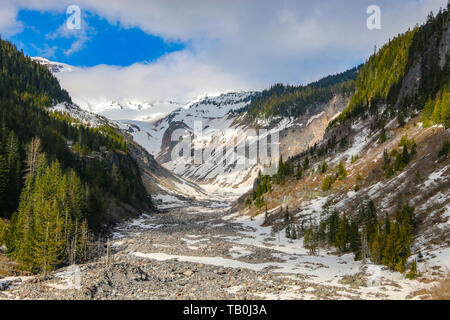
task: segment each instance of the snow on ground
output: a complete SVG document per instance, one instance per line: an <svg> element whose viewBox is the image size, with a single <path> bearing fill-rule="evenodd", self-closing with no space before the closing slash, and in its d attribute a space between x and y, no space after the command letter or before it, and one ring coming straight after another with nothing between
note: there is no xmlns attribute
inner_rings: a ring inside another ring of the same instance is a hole
<svg viewBox="0 0 450 320"><path fill-rule="evenodd" d="M96 115L81 109L78 106L64 102L65 103L60 103L56 105L49 109L49 111L64 113L77 120L83 124L92 127L97 127L108 122L107 120Z"/></svg>
<svg viewBox="0 0 450 320"><path fill-rule="evenodd" d="M164 225L156 223L152 223L156 217L148 215L144 213L138 218L134 219L116 227L115 228L111 238L115 241L119 240L125 237L125 234L129 231L133 230L134 231L139 230L143 230L141 231L147 230L163 228Z"/></svg>
<svg viewBox="0 0 450 320"><path fill-rule="evenodd" d="M450 178L449 176L443 175L449 168L449 166L446 166L442 168L438 170L437 170L429 175L428 178L423 184L425 188L429 188L434 185L437 181L442 180L446 180Z"/></svg>
<svg viewBox="0 0 450 320"><path fill-rule="evenodd" d="M155 204L158 208L162 210L167 209L171 209L179 207L186 205L186 202L181 200L178 198L172 195L167 195L160 194L152 196L152 199L155 200Z"/></svg>
<svg viewBox="0 0 450 320"><path fill-rule="evenodd" d="M6 289L7 290L10 289L22 282L30 280L34 278L33 276L9 276L0 279L0 291L4 293Z"/></svg>
<svg viewBox="0 0 450 320"><path fill-rule="evenodd" d="M325 115L325 111L322 111L322 112L314 116L313 116L310 118L309 119L306 125L307 126L311 123L316 119L321 117L324 113Z"/></svg>
<svg viewBox="0 0 450 320"><path fill-rule="evenodd" d="M261 227L264 219L262 215L252 219L246 216L239 216L235 213L223 217L224 223L234 223L240 226L235 236L217 234L212 237L231 244L228 254L232 257L195 255L169 254L161 252L144 253L137 251L129 253L137 257L162 261L175 259L185 262L204 264L220 267L241 268L256 271L270 272L282 276L290 276L299 277L308 283L316 285L327 285L345 291L349 286L340 282L343 277L363 273L367 279L366 286L355 289L353 294L357 294L362 298L373 299L379 291L388 298L395 299L403 299L409 294L426 286L426 285L415 280L407 280L401 273L388 271L385 267L368 263L364 266L361 261L355 261L352 254L337 255L322 249L315 255L311 255L307 249L303 247L303 239L293 240L286 238L284 232L274 234L271 227ZM293 287L280 294L261 293L260 297L266 299L302 299L315 298L312 294ZM210 234L204 235L186 234L181 240L187 244L189 249L196 250L210 239ZM269 262L251 263L241 260L255 253L258 248L270 250L273 259ZM327 200L319 197L309 204L309 210L318 209ZM240 287L230 288L230 292L238 291ZM435 262L441 263L442 259ZM450 251L444 253L450 255ZM445 255L441 254L441 259Z"/></svg>
<svg viewBox="0 0 450 320"><path fill-rule="evenodd" d="M355 136L351 147L350 147L345 151L334 157L327 162L331 164L335 165L344 160L345 159L350 160L352 156L356 156L360 154L363 149L369 144L372 139L369 138L370 129L365 127L364 128L354 127L353 130L357 131L357 134Z"/></svg>
<svg viewBox="0 0 450 320"><path fill-rule="evenodd" d="M49 283L46 285L56 289L62 290L66 290L73 289L77 290L81 289L81 273L80 268L76 265L71 265L64 271L56 273L54 277L59 280L55 283Z"/></svg>
<svg viewBox="0 0 450 320"><path fill-rule="evenodd" d="M245 247L239 246L233 246L229 250L233 259L238 259L241 257L249 255L253 253L253 251L251 250L246 249Z"/></svg>

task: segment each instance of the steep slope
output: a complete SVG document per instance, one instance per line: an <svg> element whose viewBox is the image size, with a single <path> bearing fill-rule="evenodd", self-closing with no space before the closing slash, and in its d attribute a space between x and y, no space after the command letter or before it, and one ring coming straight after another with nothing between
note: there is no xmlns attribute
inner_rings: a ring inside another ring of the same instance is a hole
<svg viewBox="0 0 450 320"><path fill-rule="evenodd" d="M265 212L264 225L271 225L275 231L283 230L287 237L300 240L313 253L319 246L341 254L352 252L357 260L368 258L372 264L384 265L391 269L416 277L421 273L422 278L443 278L450 267L450 170L449 145L450 133L446 123L450 102L448 98L450 22L447 8L435 17L430 16L426 24L393 39L368 60L359 73L355 84L356 88L348 106L330 125L323 139L313 147L284 163L280 163L278 173L272 176L260 176L251 192L241 198L238 206L243 214L254 216ZM434 109L431 113L427 108L430 104Z"/></svg>
<svg viewBox="0 0 450 320"><path fill-rule="evenodd" d="M87 197L84 218L88 219L92 228L99 228L106 223L120 219L120 210L115 210L117 206L126 208L125 213L135 213L151 209L152 204L140 178L139 170L129 153L123 136L112 127L106 119L82 112L78 107L72 104L69 94L61 88L57 80L48 69L48 61L40 60L39 63L25 56L7 41L1 41L0 55L2 67L0 100L2 129L0 137L0 154L7 159L7 170L9 181L6 186L8 202L2 201L2 216L9 218L17 208L20 190L23 186L25 177L31 176L36 165L29 159L32 145L41 146L34 151L34 158L42 158L44 153L49 166L53 163L59 163L63 171L72 171L81 179ZM61 65L60 71L67 66Z"/></svg>
<svg viewBox="0 0 450 320"><path fill-rule="evenodd" d="M167 196L184 199L199 198L205 197L205 192L198 186L188 181L173 174L163 167L139 144L126 132L122 131L116 123L104 117L84 110L72 103L60 103L49 109L51 111L60 113L66 115L75 120L74 124L79 122L89 127L94 128L107 127L116 132L122 137L127 147L129 154L135 161L139 168L142 181L146 190L151 197L157 204L161 204Z"/></svg>

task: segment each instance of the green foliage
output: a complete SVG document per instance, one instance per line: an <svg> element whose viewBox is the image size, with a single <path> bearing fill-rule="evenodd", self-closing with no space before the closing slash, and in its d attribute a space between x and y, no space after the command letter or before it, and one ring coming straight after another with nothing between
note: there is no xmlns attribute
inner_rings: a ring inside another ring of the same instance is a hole
<svg viewBox="0 0 450 320"><path fill-rule="evenodd" d="M342 218L340 221L338 230L336 234L336 241L335 243L337 248L342 252L346 252L347 250L350 238L350 226L348 220L346 216L346 213L344 213Z"/></svg>
<svg viewBox="0 0 450 320"><path fill-rule="evenodd" d="M317 228L315 225L311 225L305 232L304 240L303 245L305 248L309 250L310 254L311 254L315 255L319 245L319 239L318 235Z"/></svg>
<svg viewBox="0 0 450 320"><path fill-rule="evenodd" d="M327 233L328 244L334 246L336 243L336 238L339 228L340 221L339 217L339 213L337 211L333 211L328 220L328 235Z"/></svg>
<svg viewBox="0 0 450 320"><path fill-rule="evenodd" d="M355 91L347 108L343 111L339 117L332 122L331 126L338 123L342 123L347 119L358 115L372 104L376 104L381 100L386 100L392 87L398 84L404 76L408 60L409 49L411 45L416 30L414 30L398 36L382 47L377 53L373 54L360 70L355 85Z"/></svg>
<svg viewBox="0 0 450 320"><path fill-rule="evenodd" d="M303 169L305 170L309 168L309 160L308 156L306 156L303 163Z"/></svg>
<svg viewBox="0 0 450 320"><path fill-rule="evenodd" d="M417 278L418 277L417 262L415 259L411 264L410 266L410 270L406 276L408 279L413 280Z"/></svg>
<svg viewBox="0 0 450 320"><path fill-rule="evenodd" d="M291 117L295 118L305 114L310 106L315 103L325 103L332 99L335 94L351 94L354 90L354 81L359 68L354 68L345 72L335 75L329 76L318 81L305 86L292 86L280 84L276 84L269 89L265 90L254 99L248 107L247 117L252 121L262 118L267 119L279 116L284 117Z"/></svg>
<svg viewBox="0 0 450 320"><path fill-rule="evenodd" d="M319 172L322 173L322 174L327 172L328 169L328 165L325 160L322 165L319 166Z"/></svg>
<svg viewBox="0 0 450 320"><path fill-rule="evenodd" d="M381 130L379 141L380 144L384 143L385 141L386 143L387 138L384 126Z"/></svg>
<svg viewBox="0 0 450 320"><path fill-rule="evenodd" d="M286 238L290 238L291 236L291 226L292 225L288 224L285 229L285 234Z"/></svg>
<svg viewBox="0 0 450 320"><path fill-rule="evenodd" d="M284 218L285 223L289 223L291 219L291 216L290 218L288 207L286 207Z"/></svg>
<svg viewBox="0 0 450 320"><path fill-rule="evenodd" d="M251 205L253 200L258 209L262 208L265 204L265 202L263 196L265 194L272 191L271 179L270 176L266 175L262 175L261 171L259 171L257 179L255 181L255 187L252 193L252 197L248 196L246 199L246 205Z"/></svg>
<svg viewBox="0 0 450 320"><path fill-rule="evenodd" d="M88 128L64 113L48 111L50 107L59 102L70 103L70 98L46 67L32 61L7 41L0 40L0 147L0 217L11 218L4 238L9 254L18 260L23 268L36 272L44 272L80 258L81 254L77 248L89 229L99 230L107 221L107 208L110 201L120 200L138 209L146 208L150 201L142 182L137 164L127 153L127 148L124 138L111 127ZM47 161L39 162L44 154Z"/></svg>
<svg viewBox="0 0 450 320"><path fill-rule="evenodd" d="M7 224L5 220L1 218L0 219L0 245L1 247L4 243L5 244L7 228Z"/></svg>
<svg viewBox="0 0 450 320"><path fill-rule="evenodd" d="M344 165L342 161L338 164L336 176L338 180L342 180L346 178L347 176L347 172Z"/></svg>
<svg viewBox="0 0 450 320"><path fill-rule="evenodd" d="M328 246L334 246L344 253L349 251L353 252L355 256L355 260L360 260L364 256L369 257L374 263L381 264L388 266L391 270L395 270L404 273L406 268L406 262L411 253L410 249L413 240L415 224L414 223L414 208L407 205L399 206L391 219L387 214L384 219L379 220L377 216L377 211L373 202L369 200L360 204L359 209L352 219L348 219L345 212L340 219L338 211L333 211L326 220L322 221L319 228L311 224L309 229L305 232L304 246L309 249L315 251L320 243L320 239L326 240ZM411 265L410 272L412 276L417 273L417 266Z"/></svg>
<svg viewBox="0 0 450 320"><path fill-rule="evenodd" d="M24 269L36 272L47 272L68 261L71 245L81 229L81 222L87 216L85 192L81 182L74 171L63 172L59 162L55 161L53 164L49 165L43 156L38 161L38 167L34 175L29 174L26 179L25 186L20 197L19 209L13 216L9 225L7 241L8 253L18 261Z"/></svg>
<svg viewBox="0 0 450 320"><path fill-rule="evenodd" d="M351 164L355 163L359 158L359 155L353 156L352 154L351 160Z"/></svg>
<svg viewBox="0 0 450 320"><path fill-rule="evenodd" d="M439 56L441 40L447 27L448 19L448 8L440 11L435 18L431 12L425 24L398 36L391 40L369 58L360 70L355 85L355 92L349 104L339 117L331 122L329 127L333 127L352 119L363 115L368 111L375 114L381 104L387 104L388 108L385 111L385 116L391 117L397 114L400 127L404 124L405 118L413 114L415 110L423 110L422 120L426 126L435 123L443 123L447 129L450 125L450 106L448 90L448 84L450 80L450 63L447 56L445 65L442 69L439 64L441 57ZM415 63L420 63L420 82L418 91L412 96L399 96L405 75L412 69ZM381 144L385 138L383 131L380 138Z"/></svg>
<svg viewBox="0 0 450 320"><path fill-rule="evenodd" d="M303 168L300 164L299 162L295 175L296 180L300 180L303 176Z"/></svg>
<svg viewBox="0 0 450 320"><path fill-rule="evenodd" d="M33 62L15 49L9 42L0 40L1 73L0 104L0 146L0 212L0 216L8 218L17 208L20 193L24 182L22 164L26 157L26 147L36 136L41 142L41 148L50 162L58 160L64 169L74 169L87 189L101 192L103 198L117 198L133 206L137 206L137 202L148 203L149 199L142 183L137 165L127 154L127 147L123 137L110 127L88 128L66 114L58 112L50 112L46 109L57 102L71 102L67 92L61 90L58 82L45 67ZM91 227L98 227L107 211L95 212L98 217L90 217ZM111 172L113 162L118 166L118 175L113 179ZM49 99L41 99L43 94ZM106 209L104 205L96 207ZM69 141L73 142L74 146L69 145ZM102 152L106 149L111 152Z"/></svg>
<svg viewBox="0 0 450 320"><path fill-rule="evenodd" d="M355 254L355 260L359 260L360 259L361 251L361 235L359 231L359 226L357 222L357 221L352 219L350 224L349 235L349 250Z"/></svg>
<svg viewBox="0 0 450 320"><path fill-rule="evenodd" d="M324 191L326 191L330 190L332 186L336 180L336 179L335 175L327 175L322 181L321 189Z"/></svg>
<svg viewBox="0 0 450 320"><path fill-rule="evenodd" d="M416 144L413 139L408 139L407 134L404 134L400 140L398 146L402 148L401 154L397 149L393 149L389 155L385 148L383 156L384 160L383 169L385 170L385 174L386 178L392 177L395 173L403 170L417 153L416 148ZM410 148L410 151L407 149Z"/></svg>
<svg viewBox="0 0 450 320"><path fill-rule="evenodd" d="M24 55L22 51L19 52L14 45L7 41L0 40L0 97L7 100L11 99L16 100L18 99L28 104L44 107L53 103L64 102L72 102L67 92L61 88L57 80L46 67L34 62L29 58Z"/></svg>

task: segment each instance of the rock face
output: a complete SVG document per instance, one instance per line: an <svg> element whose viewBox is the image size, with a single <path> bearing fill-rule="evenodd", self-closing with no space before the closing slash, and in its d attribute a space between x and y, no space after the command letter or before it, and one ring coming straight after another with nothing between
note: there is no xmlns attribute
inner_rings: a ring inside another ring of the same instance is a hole
<svg viewBox="0 0 450 320"><path fill-rule="evenodd" d="M283 156L284 159L298 155L309 147L322 140L325 134L329 122L339 115L342 110L349 104L349 96L336 95L329 102L312 106L310 113L300 118L290 127L285 129L280 132L280 152Z"/></svg>

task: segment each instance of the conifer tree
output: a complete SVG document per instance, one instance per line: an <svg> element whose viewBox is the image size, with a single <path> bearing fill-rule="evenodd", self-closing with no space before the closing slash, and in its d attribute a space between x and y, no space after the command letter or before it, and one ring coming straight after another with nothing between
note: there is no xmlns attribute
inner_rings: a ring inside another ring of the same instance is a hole
<svg viewBox="0 0 450 320"><path fill-rule="evenodd" d="M328 229L328 243L330 246L334 246L336 243L336 237L339 227L340 222L339 221L339 215L337 211L333 211L333 212L329 218Z"/></svg>
<svg viewBox="0 0 450 320"><path fill-rule="evenodd" d="M9 177L9 173L7 161L4 155L0 153L0 216L5 216L4 213L6 209L7 205L6 200L7 202L7 196L6 198Z"/></svg>
<svg viewBox="0 0 450 320"><path fill-rule="evenodd" d="M338 230L336 234L336 246L341 252L345 252L347 250L347 246L349 239L349 226L348 222L345 211L342 218L340 221Z"/></svg>
<svg viewBox="0 0 450 320"><path fill-rule="evenodd" d="M415 259L411 264L409 273L408 273L406 277L411 280L416 279L418 275L417 266L417 262Z"/></svg>
<svg viewBox="0 0 450 320"><path fill-rule="evenodd" d="M346 178L347 176L347 171L345 169L343 162L341 161L338 166L337 171L337 178L338 180L342 180Z"/></svg>
<svg viewBox="0 0 450 320"><path fill-rule="evenodd" d="M350 225L350 236L349 234L350 249L355 255L355 260L359 260L361 255L361 236L359 232L359 229L358 224L353 218Z"/></svg>
<svg viewBox="0 0 450 320"><path fill-rule="evenodd" d="M7 191L8 205L7 209L10 213L16 208L21 186L22 173L21 170L21 162L19 146L19 142L18 138L12 130L9 134L8 139L5 150L6 150L8 167L9 174L8 179L8 193Z"/></svg>
<svg viewBox="0 0 450 320"><path fill-rule="evenodd" d="M309 160L308 156L306 156L303 163L303 169L305 170L309 168Z"/></svg>

